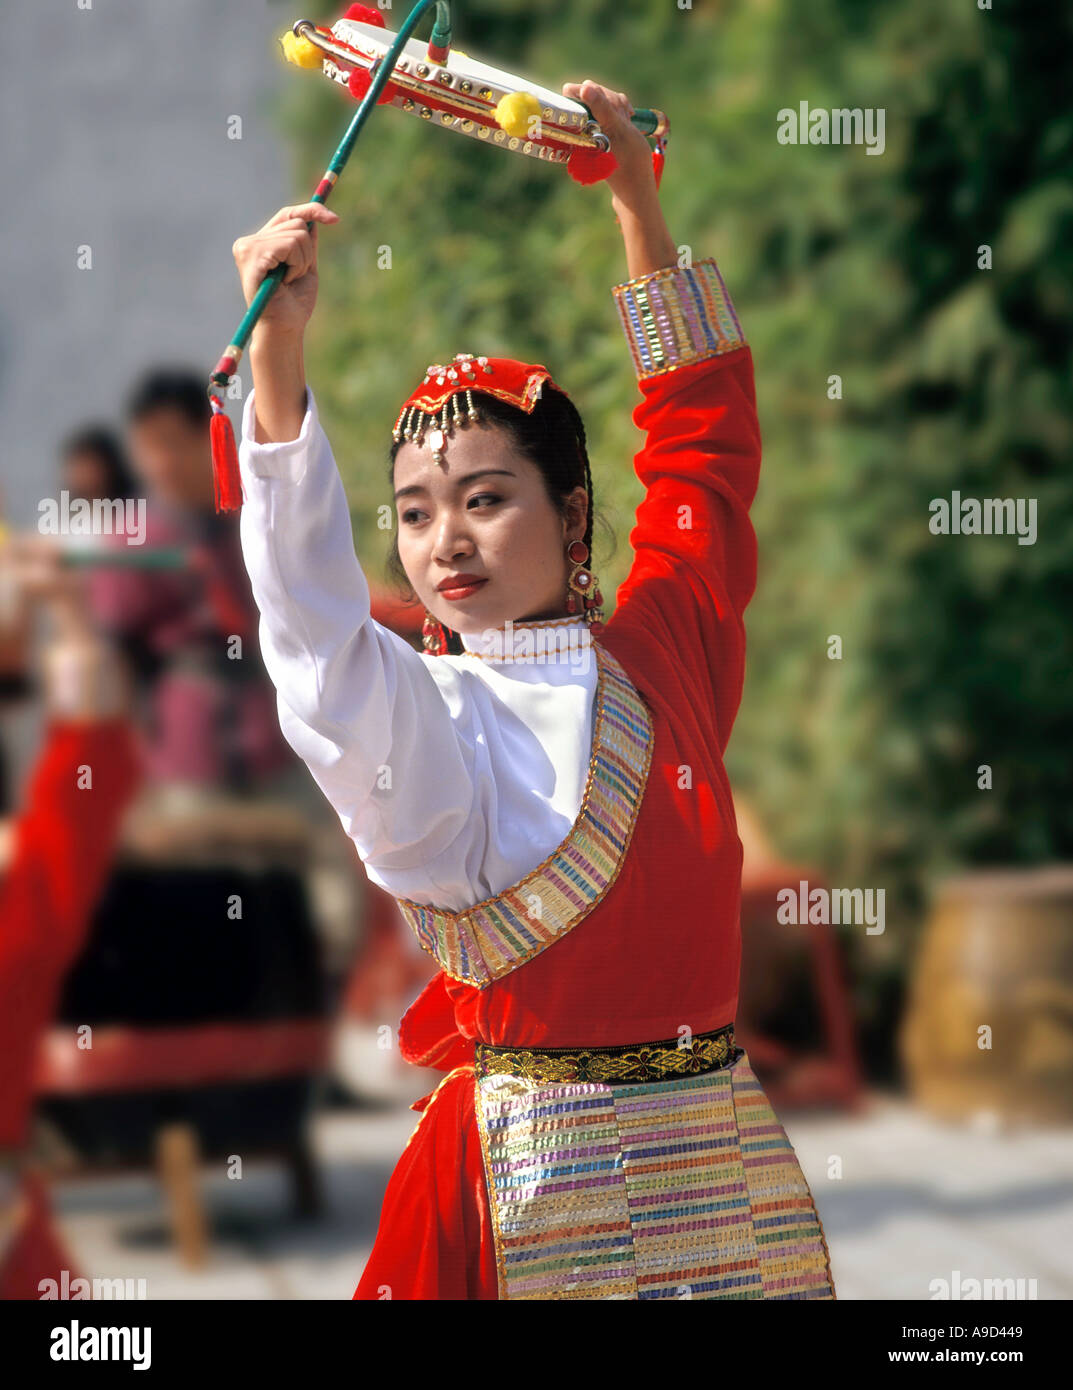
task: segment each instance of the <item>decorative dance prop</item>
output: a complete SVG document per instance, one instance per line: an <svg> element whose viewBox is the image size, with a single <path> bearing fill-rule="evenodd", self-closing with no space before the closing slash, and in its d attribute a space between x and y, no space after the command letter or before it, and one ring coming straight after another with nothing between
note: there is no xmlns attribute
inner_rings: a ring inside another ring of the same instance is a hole
<svg viewBox="0 0 1073 1390"><path fill-rule="evenodd" d="M285 58L301 68L319 69L360 103L310 201L326 204L374 105L391 105L436 125L484 143L552 163L565 164L571 177L584 185L606 179L617 167L606 137L586 105L478 61L452 47L449 0L418 0L397 33L387 30L380 10L354 3L330 30L301 19L280 40ZM266 276L210 377L208 391L212 412L210 431L217 512L238 510L242 499L236 444L220 395L233 376L255 326L287 271L281 264ZM658 110L636 109L630 121L654 142L653 160L657 183L661 177L669 128L666 116ZM434 4L436 12L431 37L426 45L411 38L415 27Z"/></svg>

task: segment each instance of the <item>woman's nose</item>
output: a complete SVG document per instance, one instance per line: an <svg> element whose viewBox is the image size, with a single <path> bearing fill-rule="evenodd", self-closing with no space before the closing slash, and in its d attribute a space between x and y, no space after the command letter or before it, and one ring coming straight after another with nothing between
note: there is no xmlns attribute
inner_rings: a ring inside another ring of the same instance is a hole
<svg viewBox="0 0 1073 1390"><path fill-rule="evenodd" d="M451 561L461 556L473 554L474 546L463 518L452 513L444 516L438 529L436 537L435 554L438 560Z"/></svg>

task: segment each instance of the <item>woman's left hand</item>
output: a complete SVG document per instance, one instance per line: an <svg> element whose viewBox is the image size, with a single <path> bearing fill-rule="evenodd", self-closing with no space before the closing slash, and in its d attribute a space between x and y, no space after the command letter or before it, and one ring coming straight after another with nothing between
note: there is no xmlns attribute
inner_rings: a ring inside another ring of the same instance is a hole
<svg viewBox="0 0 1073 1390"><path fill-rule="evenodd" d="M614 155L618 167L605 181L616 200L632 208L648 200L658 201L651 148L646 138L629 120L634 108L625 93L614 91L589 80L579 83L565 83L561 89L564 95L587 106L610 142L610 152Z"/></svg>

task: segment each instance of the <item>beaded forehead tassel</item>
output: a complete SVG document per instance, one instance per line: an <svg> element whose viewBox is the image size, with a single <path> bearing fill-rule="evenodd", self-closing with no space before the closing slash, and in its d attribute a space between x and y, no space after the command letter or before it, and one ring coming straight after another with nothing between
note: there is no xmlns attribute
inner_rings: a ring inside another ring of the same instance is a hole
<svg viewBox="0 0 1073 1390"><path fill-rule="evenodd" d="M413 440L419 444L428 436L437 462L443 465L445 442L457 424L465 425L482 419L475 400L477 393L484 392L527 413L532 413L546 386L561 391L543 364L525 363L512 358L476 356L459 352L450 363L429 365L421 383L404 401L395 421L393 436L396 442Z"/></svg>
<svg viewBox="0 0 1073 1390"><path fill-rule="evenodd" d="M472 387L455 386L438 412L427 412L416 406L405 407L393 431L393 438L422 444L427 428L434 461L442 466L445 462L445 438L453 433L455 425L467 426L471 423L479 423L481 416L472 395ZM486 357L459 352L452 360L456 365L432 364L427 368L422 386L434 384L439 387L451 384L477 380L476 366L483 374L494 375L494 369Z"/></svg>

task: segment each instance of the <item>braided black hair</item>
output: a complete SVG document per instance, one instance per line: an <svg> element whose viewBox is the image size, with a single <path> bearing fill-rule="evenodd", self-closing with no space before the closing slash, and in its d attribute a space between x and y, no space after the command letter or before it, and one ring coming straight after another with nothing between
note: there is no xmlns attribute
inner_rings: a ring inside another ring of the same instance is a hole
<svg viewBox="0 0 1073 1390"><path fill-rule="evenodd" d="M584 486L588 501L584 542L592 555L594 519L593 485L584 424L573 402L564 393L546 384L531 413L475 389L472 395L480 413L482 424L496 425L508 431L517 450L537 466L543 477L548 497L561 514L565 515L567 496L579 485ZM410 587L399 555L396 529L388 559L389 574L403 586ZM393 480L395 458L405 440L399 439L390 450L389 480Z"/></svg>

